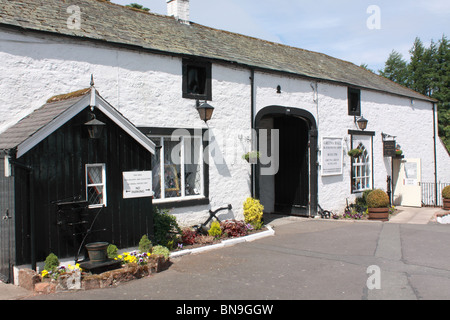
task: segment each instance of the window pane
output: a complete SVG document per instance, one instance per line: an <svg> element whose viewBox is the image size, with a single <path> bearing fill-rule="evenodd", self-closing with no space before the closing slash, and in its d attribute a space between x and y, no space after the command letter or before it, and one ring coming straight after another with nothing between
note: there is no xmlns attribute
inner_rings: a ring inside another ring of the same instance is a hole
<svg viewBox="0 0 450 320"><path fill-rule="evenodd" d="M188 83L187 87L188 93L197 94L203 94L205 93L206 81L206 68L202 67L194 66L188 66L187 69L187 79Z"/></svg>
<svg viewBox="0 0 450 320"><path fill-rule="evenodd" d="M168 198L181 197L181 180L180 151L180 141L173 141L169 138L164 138L164 171L165 193L165 197Z"/></svg>
<svg viewBox="0 0 450 320"><path fill-rule="evenodd" d="M155 155L152 155L152 181L153 185L154 199L161 199L161 168L160 164L161 148L156 148L155 153ZM151 138L151 139L155 144L155 145L159 146L161 142L161 138Z"/></svg>
<svg viewBox="0 0 450 320"><path fill-rule="evenodd" d="M91 205L102 205L103 203L103 186L94 186L92 187L88 187L88 203Z"/></svg>
<svg viewBox="0 0 450 320"><path fill-rule="evenodd" d="M184 149L185 157L185 195L187 196L200 195L202 191L202 181L200 152L201 144L201 138L197 138L185 137L185 145Z"/></svg>
<svg viewBox="0 0 450 320"><path fill-rule="evenodd" d="M92 166L94 167L89 167L87 168L88 180L88 184L101 184L103 183L102 178L102 167L100 166Z"/></svg>

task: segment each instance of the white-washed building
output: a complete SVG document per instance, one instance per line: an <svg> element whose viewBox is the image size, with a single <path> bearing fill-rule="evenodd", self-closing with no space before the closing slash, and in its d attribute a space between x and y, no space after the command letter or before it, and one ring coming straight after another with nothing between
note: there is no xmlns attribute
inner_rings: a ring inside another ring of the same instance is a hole
<svg viewBox="0 0 450 320"><path fill-rule="evenodd" d="M267 211L316 216L319 205L325 209L343 212L347 200L352 201L364 190L373 188L392 189L395 204L421 206L420 182L450 182L450 164L449 155L437 136L437 115L435 101L352 64L323 54L274 43L189 22L189 0L168 0L169 16L148 13L99 0L13 0L0 2L0 134L45 103L49 97L86 88L93 74L97 92L157 145L157 152L152 160L154 205L170 209L182 225L194 225L208 218L208 210L231 204L234 209L224 214L224 218L242 217L242 204L249 195L260 198ZM199 117L196 107L206 102L215 108L212 118L206 124ZM395 140L403 152L403 160L384 153L384 142ZM242 155L257 148L263 153L259 164L251 164L242 159ZM356 160L348 156L347 152L358 147L364 154ZM359 128L357 121L363 117L369 121L364 131ZM57 189L54 199L72 197ZM179 140L170 140L174 130L180 135ZM387 177L393 178L388 188Z"/></svg>

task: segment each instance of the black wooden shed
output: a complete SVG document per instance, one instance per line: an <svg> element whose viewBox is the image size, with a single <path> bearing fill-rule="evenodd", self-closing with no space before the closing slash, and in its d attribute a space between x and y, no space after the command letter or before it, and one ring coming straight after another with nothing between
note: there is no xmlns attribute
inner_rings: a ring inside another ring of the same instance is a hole
<svg viewBox="0 0 450 320"><path fill-rule="evenodd" d="M151 184L151 156L155 151L155 145L128 120L98 94L93 86L86 89L54 97L48 100L46 104L23 119L0 135L0 213L1 217L0 242L0 278L10 282L13 265L31 264L34 268L37 261L42 261L52 252L61 258L76 257L83 244L99 241L113 243L120 248L135 247L143 235L153 236L153 226ZM92 120L103 129L98 138L89 136L88 125Z"/></svg>

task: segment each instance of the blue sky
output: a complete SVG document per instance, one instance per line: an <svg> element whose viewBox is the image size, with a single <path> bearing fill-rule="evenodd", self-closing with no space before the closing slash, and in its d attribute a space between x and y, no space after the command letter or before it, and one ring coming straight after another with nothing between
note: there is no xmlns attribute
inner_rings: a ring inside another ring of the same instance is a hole
<svg viewBox="0 0 450 320"><path fill-rule="evenodd" d="M374 71L384 68L384 63L393 49L402 53L405 59L409 59L409 50L417 36L428 46L431 40L438 41L444 34L450 38L450 0L318 0L314 1L292 0L190 0L190 20L203 25L238 33L330 55L359 65L365 63ZM153 13L166 14L166 0L110 0L123 5L136 2L150 8ZM379 7L379 16L373 16L376 12L367 10L372 5ZM368 29L367 20L376 23L376 29Z"/></svg>

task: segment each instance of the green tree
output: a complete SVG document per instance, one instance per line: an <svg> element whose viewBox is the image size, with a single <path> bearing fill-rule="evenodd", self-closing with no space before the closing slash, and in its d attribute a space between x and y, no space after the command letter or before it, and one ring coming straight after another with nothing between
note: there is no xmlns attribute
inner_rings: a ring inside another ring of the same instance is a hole
<svg viewBox="0 0 450 320"><path fill-rule="evenodd" d="M385 63L384 69L379 71L379 74L389 79L402 85L406 85L408 77L408 71L407 67L408 65L406 60L404 60L402 55L394 50L393 50L389 56L388 60Z"/></svg>
<svg viewBox="0 0 450 320"><path fill-rule="evenodd" d="M437 44L432 40L430 46L426 48L420 38L416 38L410 52L411 57L409 63L403 59L402 55L395 51L392 52L385 64L385 68L379 71L380 75L405 86L420 93L438 100L439 134L450 153L450 51L449 42L444 34Z"/></svg>
<svg viewBox="0 0 450 320"><path fill-rule="evenodd" d="M142 5L136 3L132 3L128 5L125 6L128 7L129 7L145 11L147 12L151 10L150 9L142 6Z"/></svg>

